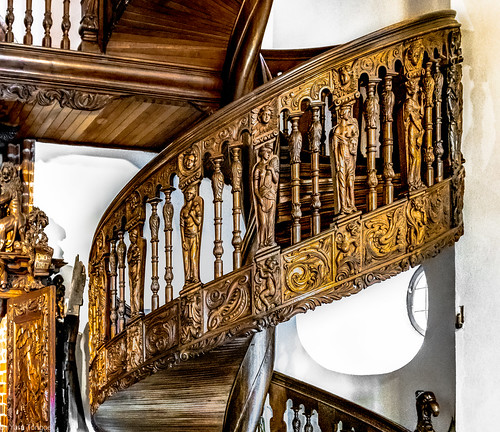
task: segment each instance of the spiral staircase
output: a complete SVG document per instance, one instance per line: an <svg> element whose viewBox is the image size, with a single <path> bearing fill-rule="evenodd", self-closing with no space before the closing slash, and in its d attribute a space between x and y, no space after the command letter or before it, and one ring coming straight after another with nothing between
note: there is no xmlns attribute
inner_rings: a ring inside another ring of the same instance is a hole
<svg viewBox="0 0 500 432"><path fill-rule="evenodd" d="M103 215L93 239L89 265L90 399L93 423L97 430L256 431L268 391L274 413L270 430L287 430L282 418L288 398L306 407L304 430L312 431L311 414L316 409L321 430L402 431L406 429L351 403L315 390L308 395L303 386L273 373L274 327L298 314L351 295L417 265L456 242L463 233L464 166L460 148L462 105L460 30L452 11L433 13L380 30L345 44L317 51L312 59L277 53L268 66L259 55L263 31L272 1L210 2L222 11L219 16L205 9L202 3L129 1L84 3L81 52L75 53L2 45L9 54L2 73L11 84L0 88L8 104L7 117L12 124L23 112L27 121L17 135L109 146L115 137L123 148L164 149L121 190ZM213 278L200 280L201 243L209 230L213 239ZM29 87L25 82L43 76L34 54L52 59L52 72ZM74 76L72 93L54 89L63 70ZM57 119L64 117L72 132L58 135ZM199 185L208 178L214 196L202 196ZM172 197L178 188L184 194L184 204L175 208ZM199 44L208 49L198 51L197 63L186 62ZM223 259L224 249L232 248L232 268ZM223 205L231 207L231 223L222 218ZM185 281L177 297L174 293L173 279ZM293 431L302 428L294 405ZM231 245L223 244L223 232L232 231ZM144 308L146 291L151 294L151 311ZM184 269L174 265L175 256L183 257ZM201 20L198 27L189 23L192 13ZM224 188L231 190L230 202L224 202ZM213 221L205 215L213 200ZM174 242L174 231L181 233L182 243ZM85 76L94 66L96 79ZM284 72L272 79L270 70ZM177 24L189 30L174 31Z"/></svg>

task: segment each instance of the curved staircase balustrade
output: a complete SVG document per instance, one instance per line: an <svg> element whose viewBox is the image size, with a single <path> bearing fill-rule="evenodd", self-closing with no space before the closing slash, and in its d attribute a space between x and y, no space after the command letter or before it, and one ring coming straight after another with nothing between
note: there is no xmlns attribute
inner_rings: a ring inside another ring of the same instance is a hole
<svg viewBox="0 0 500 432"><path fill-rule="evenodd" d="M295 315L349 295L418 264L457 240L463 232L461 211L464 181L460 144L461 122L461 59L459 25L454 19L454 11L445 11L391 26L329 51L280 76L210 116L171 144L129 182L107 209L94 236L89 265L90 395L93 413L112 394L159 370L210 350L237 335L254 332L290 319ZM199 185L204 176L212 179L214 198L214 279L206 284L199 281L199 245L205 204L199 194ZM232 184L233 208L233 271L224 274L222 259L222 184ZM179 223L183 234L185 285L178 298L172 299L172 226ZM145 261L147 244L142 231L151 230L152 312L144 316ZM164 234L166 248L165 305L159 303L158 237ZM175 175L185 198L180 221L174 220L171 199ZM256 227L241 238L240 214L256 221ZM159 233L159 213L164 217L165 232ZM146 222L146 205L151 207L151 218ZM253 247L242 254L243 241ZM130 293L130 306L125 301L127 288ZM127 232L130 245L123 242ZM332 126L328 138L330 113ZM160 191L166 196L161 204Z"/></svg>

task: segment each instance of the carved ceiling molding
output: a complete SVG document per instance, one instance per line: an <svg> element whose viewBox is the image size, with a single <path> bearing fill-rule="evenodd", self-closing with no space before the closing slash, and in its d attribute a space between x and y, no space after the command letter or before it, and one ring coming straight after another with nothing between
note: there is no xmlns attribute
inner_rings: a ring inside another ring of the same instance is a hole
<svg viewBox="0 0 500 432"><path fill-rule="evenodd" d="M35 86L26 84L0 84L0 99L25 103L35 103L42 106L49 106L56 102L63 108L68 108L85 111L95 111L101 109L117 97L113 96L70 89L51 89L39 88Z"/></svg>

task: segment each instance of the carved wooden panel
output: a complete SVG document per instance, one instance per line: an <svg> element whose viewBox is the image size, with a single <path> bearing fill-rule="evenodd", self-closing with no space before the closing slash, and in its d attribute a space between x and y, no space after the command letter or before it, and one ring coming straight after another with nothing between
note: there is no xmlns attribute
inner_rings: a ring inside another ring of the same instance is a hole
<svg viewBox="0 0 500 432"><path fill-rule="evenodd" d="M143 333L143 324L141 320L137 320L136 322L131 325L127 328L127 369L128 371L132 370L141 365L144 360L143 352L144 348Z"/></svg>
<svg viewBox="0 0 500 432"><path fill-rule="evenodd" d="M185 344L202 336L202 322L201 299L201 293L197 291L181 297L181 322L180 343Z"/></svg>
<svg viewBox="0 0 500 432"><path fill-rule="evenodd" d="M8 416L9 430L36 430L55 431L55 333L56 317L55 313L56 299L56 292L55 287L51 286L9 300L7 316L8 322L8 380L9 384L8 393Z"/></svg>
<svg viewBox="0 0 500 432"><path fill-rule="evenodd" d="M179 336L179 303L175 302L159 309L158 312L153 315L148 315L145 321L145 338L146 360L160 354L169 349L173 346L178 344Z"/></svg>
<svg viewBox="0 0 500 432"><path fill-rule="evenodd" d="M106 362L107 376L108 380L112 380L117 377L121 375L126 369L127 342L126 333L123 333L118 336L116 343L108 347L106 358Z"/></svg>

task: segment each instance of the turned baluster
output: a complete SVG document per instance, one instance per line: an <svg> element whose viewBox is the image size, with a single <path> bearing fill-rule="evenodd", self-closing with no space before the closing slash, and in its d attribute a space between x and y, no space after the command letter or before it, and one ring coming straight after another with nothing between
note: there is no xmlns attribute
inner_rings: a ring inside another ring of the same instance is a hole
<svg viewBox="0 0 500 432"><path fill-rule="evenodd" d="M110 272L110 282L111 308L110 312L111 332L111 337L115 336L117 332L117 320L118 316L117 305L117 270L118 260L116 248L117 239L111 239L111 244L109 260Z"/></svg>
<svg viewBox="0 0 500 432"><path fill-rule="evenodd" d="M172 258L173 248L172 244L173 218L174 209L171 200L171 193L175 190L173 187L169 187L163 190L165 197L165 202L163 208L165 243L165 274L164 278L166 283L165 294L166 304L173 300L173 287L172 283L174 275L173 274L173 269Z"/></svg>
<svg viewBox="0 0 500 432"><path fill-rule="evenodd" d="M242 242L240 222L242 211L241 193L242 187L241 183L243 167L241 161L241 150L238 146L231 149L232 161L231 167L232 177L232 188L233 204L232 213L233 219L232 244L234 249L233 252L233 271L241 267L241 246Z"/></svg>
<svg viewBox="0 0 500 432"><path fill-rule="evenodd" d="M7 10L5 19L6 25L6 33L5 38L6 42L14 42L13 25L14 20L15 20L13 4L13 0L8 0L7 3Z"/></svg>
<svg viewBox="0 0 500 432"><path fill-rule="evenodd" d="M32 45L33 41L32 33L31 32L31 28L33 23L32 6L32 0L26 0L26 8L24 21L26 32L25 30L25 35L23 41L24 45Z"/></svg>
<svg viewBox="0 0 500 432"><path fill-rule="evenodd" d="M320 119L322 127L322 131L320 149L320 155L326 155L326 137L326 109L327 99L323 100L320 106Z"/></svg>
<svg viewBox="0 0 500 432"><path fill-rule="evenodd" d="M366 120L367 142L367 184L369 189L367 197L367 205L368 211L374 211L377 207L377 189L378 183L376 167L377 135L377 131L379 116L379 104L378 99L376 96L376 87L380 79L375 78L371 78L368 84L367 95L364 112Z"/></svg>
<svg viewBox="0 0 500 432"><path fill-rule="evenodd" d="M436 182L440 182L444 179L442 157L444 154L444 149L442 135L442 93L444 81L444 76L440 70L440 59L437 59L435 68L436 70L434 75L435 87L434 91L435 109L435 143L436 171Z"/></svg>
<svg viewBox="0 0 500 432"><path fill-rule="evenodd" d="M43 22L44 32L44 37L42 41L42 46L45 47L51 47L52 45L52 40L50 34L51 29L53 22L52 18L51 5L51 0L45 0L45 10Z"/></svg>
<svg viewBox="0 0 500 432"><path fill-rule="evenodd" d="M222 156L213 159L212 162L214 166L214 172L212 176L212 183L214 211L214 225L215 235L213 253L215 257L214 268L214 278L217 279L223 275L223 263L222 258L223 252L222 229L222 198L224 183L224 176L221 170L221 164L223 160Z"/></svg>
<svg viewBox="0 0 500 432"><path fill-rule="evenodd" d="M304 432L313 432L313 427L311 421L312 413L313 415L312 411L310 411L304 413L306 418L306 423L304 427Z"/></svg>
<svg viewBox="0 0 500 432"><path fill-rule="evenodd" d="M159 306L159 299L158 292L160 287L159 284L158 268L159 256L158 251L160 218L157 213L157 207L161 199L156 197L147 201L151 204L151 215L149 220L149 224L151 235L151 247L152 251L151 256L152 271L151 282L152 300L151 307L154 312Z"/></svg>
<svg viewBox="0 0 500 432"><path fill-rule="evenodd" d="M70 45L69 32L71 27L70 14L70 0L64 0L63 5L63 14L61 26L62 32L61 49L70 49Z"/></svg>
<svg viewBox="0 0 500 432"><path fill-rule="evenodd" d="M301 422L299 416L300 406L294 406L296 405L292 406L292 410L294 411L294 417L292 421L292 424L293 432L300 432L301 424Z"/></svg>
<svg viewBox="0 0 500 432"><path fill-rule="evenodd" d="M394 186L392 182L395 175L393 165L393 113L395 102L395 96L392 90L392 79L395 74L387 73L384 79L384 85L382 93L382 102L381 106L382 116L382 148L383 160L384 194L384 204L391 204L394 199Z"/></svg>
<svg viewBox="0 0 500 432"><path fill-rule="evenodd" d="M118 331L120 332L124 330L125 326L125 290L126 286L125 279L125 268L126 246L124 242L124 231L120 230L118 233L118 243L117 247L118 265L118 276L119 294L120 296L118 308Z"/></svg>
<svg viewBox="0 0 500 432"><path fill-rule="evenodd" d="M323 126L320 120L320 113L321 107L325 105L322 103L312 105L313 115L313 122L311 125L309 132L309 140L311 155L311 167L312 189L312 199L311 203L312 215L311 217L312 221L312 236L319 234L321 225L320 216L321 203L319 189L319 159L321 144L323 133Z"/></svg>
<svg viewBox="0 0 500 432"><path fill-rule="evenodd" d="M299 130L299 121L302 114L294 114L290 116L292 123L292 131L289 138L290 166L291 172L292 205L292 245L301 241L301 228L300 219L302 215L300 199L300 155L302 147L302 136Z"/></svg>
<svg viewBox="0 0 500 432"><path fill-rule="evenodd" d="M434 94L435 82L431 72L432 62L427 62L426 65L425 74L423 78L423 90L425 98L425 144L424 161L426 164L426 180L427 186L432 186L434 183L434 172L433 163L435 159L433 144L433 121L432 123L434 102L433 98Z"/></svg>
<svg viewBox="0 0 500 432"><path fill-rule="evenodd" d="M288 111L284 111L283 114L283 127L282 131L284 136L288 138L289 136L289 127L288 122L290 118L290 116Z"/></svg>

